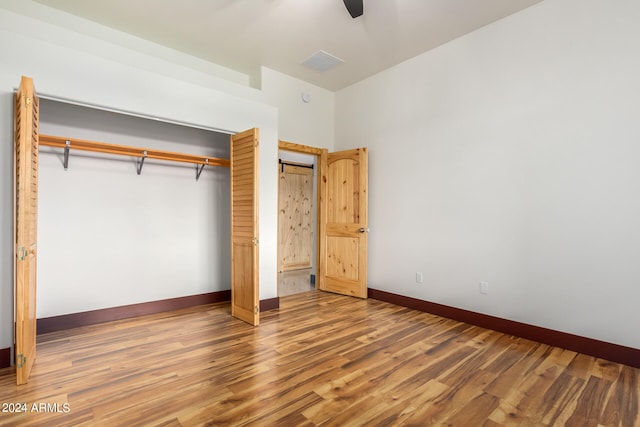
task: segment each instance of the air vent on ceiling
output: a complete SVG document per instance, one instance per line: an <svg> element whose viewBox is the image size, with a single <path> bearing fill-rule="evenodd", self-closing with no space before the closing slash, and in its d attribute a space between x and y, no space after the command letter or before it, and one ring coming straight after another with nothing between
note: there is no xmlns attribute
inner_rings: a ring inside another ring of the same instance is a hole
<svg viewBox="0 0 640 427"><path fill-rule="evenodd" d="M317 71L323 72L328 70L340 64L345 62L341 59L321 50L319 50L304 61L303 60L302 65L306 66L313 69Z"/></svg>

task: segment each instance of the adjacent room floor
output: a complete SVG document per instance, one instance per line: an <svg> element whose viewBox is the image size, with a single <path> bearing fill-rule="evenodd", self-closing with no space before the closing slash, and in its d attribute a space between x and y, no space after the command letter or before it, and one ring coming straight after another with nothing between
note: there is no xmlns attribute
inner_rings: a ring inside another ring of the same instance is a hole
<svg viewBox="0 0 640 427"><path fill-rule="evenodd" d="M315 289L315 285L311 279L312 269L308 268L306 269L301 269L282 272L278 274L278 296L281 297L309 291Z"/></svg>

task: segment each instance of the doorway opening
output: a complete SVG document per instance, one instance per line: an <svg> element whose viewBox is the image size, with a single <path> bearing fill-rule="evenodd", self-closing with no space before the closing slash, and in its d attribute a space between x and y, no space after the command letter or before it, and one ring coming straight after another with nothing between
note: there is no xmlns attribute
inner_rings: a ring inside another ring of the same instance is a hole
<svg viewBox="0 0 640 427"><path fill-rule="evenodd" d="M280 141L278 171L279 175L278 198L278 296L280 297L315 290L318 264L318 222L319 190L318 186L320 149Z"/></svg>

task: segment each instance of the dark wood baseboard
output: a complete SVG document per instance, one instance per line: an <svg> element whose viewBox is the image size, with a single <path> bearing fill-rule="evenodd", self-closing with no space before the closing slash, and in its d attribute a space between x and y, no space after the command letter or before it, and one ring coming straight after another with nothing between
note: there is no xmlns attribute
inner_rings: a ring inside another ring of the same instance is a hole
<svg viewBox="0 0 640 427"><path fill-rule="evenodd" d="M37 319L37 333L40 334L90 325L128 318L203 305L222 302L227 302L231 300L231 290L215 292L169 299L109 308ZM279 308L279 297L260 301L260 311L263 312ZM0 349L0 368L4 353ZM7 354L7 359L9 359L10 350Z"/></svg>
<svg viewBox="0 0 640 427"><path fill-rule="evenodd" d="M181 309L201 305L230 301L231 297L231 291L229 290L215 292L142 303L83 312L37 319L37 334L45 333L117 320L162 312Z"/></svg>
<svg viewBox="0 0 640 427"><path fill-rule="evenodd" d="M275 298L266 299L264 300L260 300L260 312L262 312L277 309L279 308L279 297L275 297Z"/></svg>
<svg viewBox="0 0 640 427"><path fill-rule="evenodd" d="M0 351L0 369L10 367L11 365L11 348L1 348Z"/></svg>
<svg viewBox="0 0 640 427"><path fill-rule="evenodd" d="M638 368L640 368L640 349L633 348L553 330L479 313L440 304L370 288L367 293L370 298L429 313L493 330L554 346Z"/></svg>

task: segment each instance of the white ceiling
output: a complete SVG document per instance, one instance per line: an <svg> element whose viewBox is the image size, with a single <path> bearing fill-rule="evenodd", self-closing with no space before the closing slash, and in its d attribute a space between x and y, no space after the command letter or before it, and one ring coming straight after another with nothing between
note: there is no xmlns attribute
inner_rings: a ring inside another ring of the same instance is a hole
<svg viewBox="0 0 640 427"><path fill-rule="evenodd" d="M465 34L541 1L537 0L364 0L364 15L355 19L351 18L342 0L103 0L99 1L75 0L35 0L41 3L212 62L248 75L256 75L260 66L265 66L331 90L340 89ZM342 59L346 62L324 73L306 68L301 63L319 49Z"/></svg>

